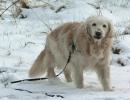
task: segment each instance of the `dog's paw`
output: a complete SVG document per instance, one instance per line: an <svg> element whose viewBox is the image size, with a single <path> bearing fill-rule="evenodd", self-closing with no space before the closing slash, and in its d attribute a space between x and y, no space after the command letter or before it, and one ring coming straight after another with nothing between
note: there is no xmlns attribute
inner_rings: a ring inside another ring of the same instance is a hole
<svg viewBox="0 0 130 100"><path fill-rule="evenodd" d="M112 88L107 88L103 90L106 91L110 92L114 91L114 88L116 87L110 87Z"/></svg>
<svg viewBox="0 0 130 100"><path fill-rule="evenodd" d="M48 79L49 83L55 85L61 83L60 79L56 77L57 78L54 78Z"/></svg>
<svg viewBox="0 0 130 100"><path fill-rule="evenodd" d="M75 86L79 89L80 89L84 88L84 85L82 84L78 84Z"/></svg>

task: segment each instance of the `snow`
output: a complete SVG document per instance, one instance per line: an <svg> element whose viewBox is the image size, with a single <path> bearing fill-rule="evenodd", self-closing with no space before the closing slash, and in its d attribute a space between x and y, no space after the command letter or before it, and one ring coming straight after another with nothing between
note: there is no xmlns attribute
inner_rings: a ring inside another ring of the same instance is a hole
<svg viewBox="0 0 130 100"><path fill-rule="evenodd" d="M94 7L87 3L92 3L96 5L96 0L81 0L66 0L68 1L63 0L59 1L60 0L46 0L57 9L60 6L65 4L66 8L57 13L49 7L40 7L28 9L21 9L23 10L22 14L28 18L22 19L19 17L14 19L10 14L10 12L6 12L3 16L4 20L0 19L0 100L28 100L26 99L35 100L62 100L60 99L69 100L81 99L84 100L130 100L130 41L130 36L129 34L121 36L120 35L116 38L114 38L114 43L113 47L117 47L121 49L120 54L112 54L111 72L112 84L114 91L104 92L95 74L89 72L84 74L85 79L84 84L85 82L85 88L81 89L77 89L73 83L67 83L62 75L57 79L52 80L48 81L48 80L32 82L25 82L13 84L9 84L12 81L28 78L28 71L34 61L42 49L44 48L47 34L50 32L49 28L53 29L57 26L65 22L72 21L84 21L87 17L98 14ZM130 4L128 0L119 0L119 2L116 0L115 1L111 0L110 1L102 0L101 6L102 10L102 14L111 20L116 28L116 32L117 31L121 33L124 31L129 31L128 26L130 23ZM124 66L118 63L118 59L119 60L126 65ZM36 1L31 3L34 5ZM36 4L36 5L41 4L41 2ZM21 88L24 91L20 91ZM59 73L59 71L56 72Z"/></svg>

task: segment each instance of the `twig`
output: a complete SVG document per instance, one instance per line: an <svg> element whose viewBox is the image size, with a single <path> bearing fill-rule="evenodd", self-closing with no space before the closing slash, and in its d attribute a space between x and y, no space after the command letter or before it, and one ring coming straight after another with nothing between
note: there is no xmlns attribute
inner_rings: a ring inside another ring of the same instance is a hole
<svg viewBox="0 0 130 100"><path fill-rule="evenodd" d="M97 15L102 15L102 13L100 3L97 4L99 5L90 4L92 3L86 3L92 6L96 9L97 9Z"/></svg>
<svg viewBox="0 0 130 100"><path fill-rule="evenodd" d="M47 27L50 31L51 32L52 32L52 28L42 20L41 19L39 16L40 15L35 14L36 17ZM34 12L32 7L30 7L34 13L36 12Z"/></svg>
<svg viewBox="0 0 130 100"><path fill-rule="evenodd" d="M61 95L57 95L45 93L45 95L50 97L54 97L57 96L55 97L65 98Z"/></svg>
<svg viewBox="0 0 130 100"><path fill-rule="evenodd" d="M42 2L48 5L48 7L49 5L51 9L54 10L54 6L51 4L47 2L43 1Z"/></svg>
<svg viewBox="0 0 130 100"><path fill-rule="evenodd" d="M7 72L3 70L2 72L0 69L0 74L5 72Z"/></svg>
<svg viewBox="0 0 130 100"><path fill-rule="evenodd" d="M13 89L16 90L21 91L25 91L29 93L33 93L33 92L28 90L22 89Z"/></svg>
<svg viewBox="0 0 130 100"><path fill-rule="evenodd" d="M65 98L61 95L55 95L58 97Z"/></svg>
<svg viewBox="0 0 130 100"><path fill-rule="evenodd" d="M45 93L45 95L50 97L54 97L56 95Z"/></svg>
<svg viewBox="0 0 130 100"><path fill-rule="evenodd" d="M57 9L55 12L56 13L60 12L61 10L67 8L65 7L67 6L63 5L58 8Z"/></svg>
<svg viewBox="0 0 130 100"><path fill-rule="evenodd" d="M51 94L50 94L46 92L45 95L49 97L57 97L64 98L64 96L57 94L59 95ZM33 92L29 90L23 89L19 89L15 88L14 90L27 92L28 93L43 93L41 92Z"/></svg>
<svg viewBox="0 0 130 100"><path fill-rule="evenodd" d="M97 6L93 4L89 3L86 3L92 6L96 9L100 9L100 6Z"/></svg>
<svg viewBox="0 0 130 100"><path fill-rule="evenodd" d="M21 0L18 0L14 2L3 11L0 15L1 18L2 16L7 10ZM52 32L52 28L40 19L39 16L36 15L45 26ZM30 8L32 9L31 6Z"/></svg>
<svg viewBox="0 0 130 100"><path fill-rule="evenodd" d="M112 50L113 53L116 54L120 54L121 50L121 48L113 47Z"/></svg>
<svg viewBox="0 0 130 100"><path fill-rule="evenodd" d="M102 15L101 4L101 0L97 0L97 4L99 8L98 10L97 8L97 15L100 15L98 16Z"/></svg>
<svg viewBox="0 0 130 100"><path fill-rule="evenodd" d="M53 29L49 26L49 25L42 21L45 26L50 30L51 33Z"/></svg>
<svg viewBox="0 0 130 100"><path fill-rule="evenodd" d="M18 0L14 2L3 11L0 15L0 18L7 10L21 0Z"/></svg>
<svg viewBox="0 0 130 100"><path fill-rule="evenodd" d="M24 46L25 47L30 44L37 44L33 42L26 42Z"/></svg>

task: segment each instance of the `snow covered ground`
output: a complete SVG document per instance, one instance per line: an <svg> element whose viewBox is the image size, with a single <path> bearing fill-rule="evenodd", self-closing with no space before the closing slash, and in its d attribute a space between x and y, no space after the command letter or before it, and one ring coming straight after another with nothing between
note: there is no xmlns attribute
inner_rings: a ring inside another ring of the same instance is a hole
<svg viewBox="0 0 130 100"><path fill-rule="evenodd" d="M99 83L95 74L89 72L84 74L85 78L85 89L76 89L73 83L66 83L63 75L59 76L60 80L47 81L27 82L12 84L6 84L12 81L28 78L27 74L29 69L31 65L45 45L47 32L49 32L49 26L53 29L64 22L71 21L81 21L85 20L88 16L97 14L97 10L90 4L96 4L95 2L96 0L81 0L47 0L57 8L65 3L66 8L57 13L53 10L48 7L41 7L29 9L23 9L23 15L28 17L24 19L18 18L13 19L9 14L11 13L5 13L3 16L4 20L0 19L0 100L28 100L26 99L35 100L62 100L60 99L69 100L101 100L130 100L130 37L130 31L129 28L126 29L129 33L128 35L117 36L117 38L114 38L115 42L113 47L116 48L121 49L119 54L113 54L113 57L111 65L111 71L112 85L115 91L109 92L104 92L101 87ZM113 3L112 0L107 1L103 0L102 4L101 2L102 14L113 21L116 30L122 33L128 25L130 25L130 4L128 0L125 0L121 3L116 0L114 1L118 3ZM121 1L123 0L118 0ZM123 6L126 5L128 6Z"/></svg>

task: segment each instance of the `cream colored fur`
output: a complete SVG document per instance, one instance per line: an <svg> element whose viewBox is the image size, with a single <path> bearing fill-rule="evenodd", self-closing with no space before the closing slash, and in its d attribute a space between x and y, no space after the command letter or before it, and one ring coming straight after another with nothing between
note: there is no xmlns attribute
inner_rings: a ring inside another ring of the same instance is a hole
<svg viewBox="0 0 130 100"><path fill-rule="evenodd" d="M67 61L69 55L69 51L73 50L72 49L73 42L76 48L73 53L71 59L71 60L66 69L64 72L66 80L69 82L74 81L76 85L77 88L83 88L83 72L88 70L92 70L96 72L102 85L104 90L106 91L111 90L110 77L110 67L109 67L111 52L112 40L111 36L113 35L113 27L110 21L104 17L102 16L93 16L88 18L85 22L74 22L66 23L52 31L47 37L46 45L45 48L40 54L32 66L29 72L29 76L32 77L38 77L46 72L47 72L47 77L50 78L54 78L55 76L55 72L54 70L56 67L62 69L65 65ZM100 31L102 34L102 38L100 39L95 39L94 36L96 31ZM96 26L92 24L95 22ZM103 26L105 25L106 27Z"/></svg>

